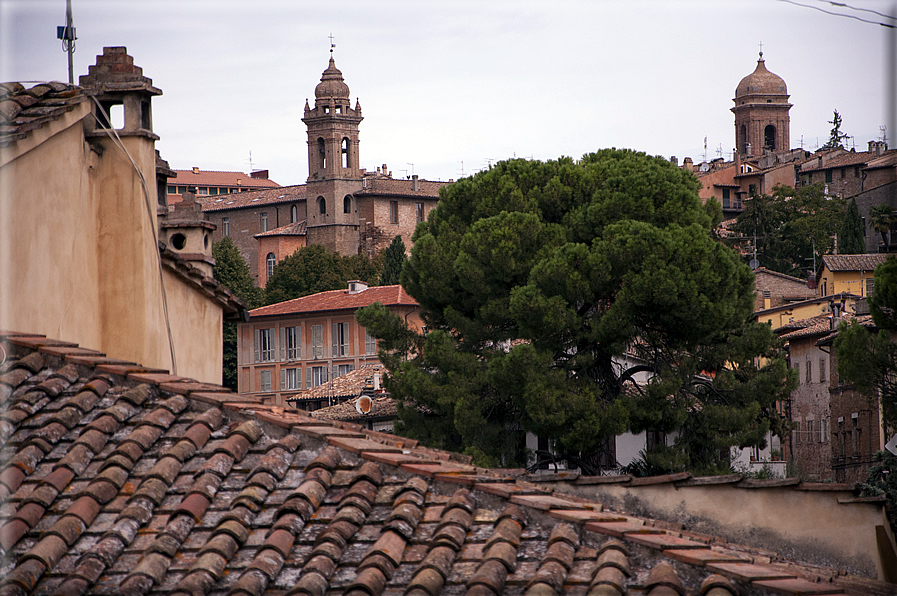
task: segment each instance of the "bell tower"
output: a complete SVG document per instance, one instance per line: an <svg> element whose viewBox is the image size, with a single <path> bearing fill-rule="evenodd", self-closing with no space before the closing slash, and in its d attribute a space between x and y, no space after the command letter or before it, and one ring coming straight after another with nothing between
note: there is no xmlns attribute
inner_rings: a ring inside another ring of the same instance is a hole
<svg viewBox="0 0 897 596"><path fill-rule="evenodd" d="M343 79L341 71L336 68L331 49L329 64L315 90L315 104L313 109L306 103L302 120L307 125L308 145L307 217L307 243L319 244L343 255L357 254L359 246L359 223L357 202L354 194L362 188L362 175L359 165L359 123L363 120L360 104L357 100L354 109L350 106L349 89Z"/></svg>
<svg viewBox="0 0 897 596"><path fill-rule="evenodd" d="M790 120L789 111L791 107L785 81L777 75L767 70L761 50L755 71L741 80L736 89L734 101L736 105L730 110L735 114L736 146L737 153L744 157L761 157L766 150L773 154L790 151Z"/></svg>

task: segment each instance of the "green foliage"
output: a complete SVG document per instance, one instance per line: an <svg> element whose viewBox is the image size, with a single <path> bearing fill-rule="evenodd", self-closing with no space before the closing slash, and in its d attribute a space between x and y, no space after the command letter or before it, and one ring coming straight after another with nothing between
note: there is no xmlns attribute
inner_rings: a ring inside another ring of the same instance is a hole
<svg viewBox="0 0 897 596"><path fill-rule="evenodd" d="M830 254L834 247L834 236L842 228L845 210L844 199L825 196L822 184L803 187L797 190L783 186L775 186L773 194L754 197L745 201L745 211L739 215L734 229L743 237L752 239L756 231L759 264L768 269L801 278L804 269L812 266L813 249L814 241L817 255Z"/></svg>
<svg viewBox="0 0 897 596"><path fill-rule="evenodd" d="M250 309L260 305L261 301L261 292L254 284L249 267L230 237L226 237L212 245L212 255L216 262L213 268L213 275L215 279L232 291L234 295L246 302ZM237 338L236 323L225 322L223 326L223 373L222 384L236 392L237 386Z"/></svg>
<svg viewBox="0 0 897 596"><path fill-rule="evenodd" d="M822 150L826 150L839 148L843 148L843 141L849 138L849 135L842 133L840 129L842 122L842 118L837 110L834 110L832 121L827 121L834 126L833 127L830 132L830 137L826 144L819 148Z"/></svg>
<svg viewBox="0 0 897 596"><path fill-rule="evenodd" d="M866 480L859 484L860 496L874 496L885 495L887 500L889 515L892 527L895 527L894 515L897 510L897 456L885 451L880 451L873 455L873 464L870 468Z"/></svg>
<svg viewBox="0 0 897 596"><path fill-rule="evenodd" d="M406 248L401 236L395 236L388 247L383 252L384 257L382 272L380 276L379 285L383 286L388 285L395 285L400 283L400 275L404 264L407 260L406 255Z"/></svg>
<svg viewBox="0 0 897 596"><path fill-rule="evenodd" d="M886 204L880 204L873 206L870 210L870 224L881 236L883 244L887 247L889 246L889 237L891 225L897 218L892 207Z"/></svg>
<svg viewBox="0 0 897 596"><path fill-rule="evenodd" d="M846 212L838 238L838 254L864 254L866 251L863 233L863 225L855 199L851 199Z"/></svg>
<svg viewBox="0 0 897 596"><path fill-rule="evenodd" d="M753 276L735 253L712 239L713 212L700 204L697 179L664 160L632 151L611 149L587 155L577 162L567 157L547 162L509 160L446 188L437 208L416 230L411 258L403 272L403 286L418 300L429 335L410 337L374 306L356 316L381 342L381 358L390 371L387 386L399 402L400 431L432 445L463 450L477 449L505 465L522 464L521 432L530 431L548 439L589 470L597 470L606 436L651 429L666 432L686 428L672 450L688 469L727 469L728 447L761 444L767 431L781 429L773 402L787 396L792 382L768 326L750 323L754 292ZM637 387L633 379L642 372L652 375L651 382ZM408 356L388 352L412 347Z"/></svg>
<svg viewBox="0 0 897 596"><path fill-rule="evenodd" d="M298 250L277 264L268 280L265 290L265 304L273 304L324 291L342 289L346 287L349 280L358 279L375 286L380 274L379 261L370 259L364 255L357 255L343 257L319 245L312 245Z"/></svg>
<svg viewBox="0 0 897 596"><path fill-rule="evenodd" d="M874 273L875 290L870 300L870 312L876 325L881 328L891 331L897 331L897 257L889 256L885 261L877 266Z"/></svg>

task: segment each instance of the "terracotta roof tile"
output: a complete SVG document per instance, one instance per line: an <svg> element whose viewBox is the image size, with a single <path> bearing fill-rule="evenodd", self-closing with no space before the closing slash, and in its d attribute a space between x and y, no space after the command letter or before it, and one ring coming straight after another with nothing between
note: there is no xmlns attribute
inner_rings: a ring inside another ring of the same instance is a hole
<svg viewBox="0 0 897 596"><path fill-rule="evenodd" d="M301 185L280 187L263 190L256 190L230 194L205 197L199 198L204 212L210 212L255 207L263 205L272 205L306 200L306 185Z"/></svg>
<svg viewBox="0 0 897 596"><path fill-rule="evenodd" d="M891 255L883 254L861 254L859 255L823 255L822 260L822 266L828 267L829 271L873 271L877 266L885 261Z"/></svg>
<svg viewBox="0 0 897 596"><path fill-rule="evenodd" d="M335 290L323 292L256 309L250 311L250 317L258 317L341 310L353 310L378 302L386 306L400 305L409 306L417 306L417 302L405 292L401 285L375 286L351 295L348 290Z"/></svg>
<svg viewBox="0 0 897 596"><path fill-rule="evenodd" d="M235 401L220 409L187 394L171 397L157 383L175 382L158 376L137 380L109 373L90 389L91 364L78 365L81 376L54 396L36 387L50 379L73 379L63 357L35 351L38 338L8 345L13 359L1 370L10 383L0 421L9 461L0 468L0 539L6 558L0 594L174 593L249 594L405 593L432 596L437 593L621 594L627 591L687 593L731 594L734 585L746 593L889 593L883 583L851 583L831 569L832 583L816 583L819 569L768 563L771 554L672 529L671 525L605 510L601 504L554 489L562 482L589 491L596 479L558 476L537 480L511 471L477 469L460 457L349 424L327 422L246 401ZM670 476L659 482L700 487L702 479L676 480ZM749 485L729 478L726 490L746 490Z"/></svg>
<svg viewBox="0 0 897 596"><path fill-rule="evenodd" d="M185 186L217 186L248 187L280 187L277 183L272 180L264 178L252 178L250 174L232 171L191 170L172 170L177 176L168 180L168 185Z"/></svg>

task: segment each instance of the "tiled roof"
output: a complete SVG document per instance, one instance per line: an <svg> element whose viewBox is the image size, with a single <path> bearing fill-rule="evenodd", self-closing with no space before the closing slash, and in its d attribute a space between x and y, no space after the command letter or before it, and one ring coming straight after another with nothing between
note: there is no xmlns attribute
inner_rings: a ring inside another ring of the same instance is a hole
<svg viewBox="0 0 897 596"><path fill-rule="evenodd" d="M356 407L356 399L352 399L324 408L312 411L311 416L319 420L332 421L345 421L361 423L368 419L393 418L397 417L397 407L392 397L388 395L383 395L372 398L372 406L370 412L366 414L359 413Z"/></svg>
<svg viewBox="0 0 897 596"><path fill-rule="evenodd" d="M323 398L331 398L344 399L361 395L362 391L367 387L373 390L375 374L382 374L384 367L380 364L370 364L358 368L311 389L295 396L300 399L312 399L319 400Z"/></svg>
<svg viewBox="0 0 897 596"><path fill-rule="evenodd" d="M306 199L305 185L297 185L263 190L249 191L224 195L209 196L199 198L203 205L203 211L208 212L253 207L264 205L299 201Z"/></svg>
<svg viewBox="0 0 897 596"><path fill-rule="evenodd" d="M866 165L865 169L888 168L897 166L897 151L891 151L877 158L870 160Z"/></svg>
<svg viewBox="0 0 897 596"><path fill-rule="evenodd" d="M327 291L255 309L249 312L251 317L300 314L326 311L343 310L354 310L378 302L386 306L398 305L411 306L417 306L417 302L405 292L401 285L375 286L351 295L347 290L337 290Z"/></svg>
<svg viewBox="0 0 897 596"><path fill-rule="evenodd" d="M823 161L821 168L818 164L818 159L811 158L802 165L801 172L808 172L866 164L868 162L880 159L874 152L845 152ZM884 154L886 156L897 154L897 150L893 150Z"/></svg>
<svg viewBox="0 0 897 596"><path fill-rule="evenodd" d="M3 360L0 370L0 429L3 463L0 473L0 595L72 594L395 595L601 594L612 596L630 593L724 596L738 594L889 594L894 586L824 568L783 560L770 551L741 546L665 523L608 510L600 503L550 489L551 478L523 476L521 471L476 468L463 456L421 447L414 441L341 422L329 423L208 385L117 360L74 345L25 334L0 332ZM682 474L659 478L598 477L587 480L640 486L702 481ZM766 481L743 481L737 476L722 479L754 490Z"/></svg>
<svg viewBox="0 0 897 596"><path fill-rule="evenodd" d="M776 333L788 332L780 336L780 338L787 340L803 337L808 337L820 335L826 335L832 331L832 318L830 314L828 315L821 315L792 322L775 330Z"/></svg>
<svg viewBox="0 0 897 596"><path fill-rule="evenodd" d="M234 315L247 307L246 303L235 295L225 286L190 263L167 247L164 243L160 242L159 247L162 264L168 269L183 280L193 285L197 291L215 301L223 308L225 316Z"/></svg>
<svg viewBox="0 0 897 596"><path fill-rule="evenodd" d="M763 274L772 276L780 278L784 280L800 283L806 285L806 280L775 271L769 269L764 267L760 267L754 270L755 275Z"/></svg>
<svg viewBox="0 0 897 596"><path fill-rule="evenodd" d="M89 99L82 88L57 82L38 83L27 89L20 83L0 83L0 148L4 148L15 142L26 138L31 130L35 130L56 119L72 109L76 105Z"/></svg>
<svg viewBox="0 0 897 596"><path fill-rule="evenodd" d="M285 225L256 235L253 237L257 238L275 236L302 236L306 235L306 226L307 220L302 220L302 221Z"/></svg>
<svg viewBox="0 0 897 596"><path fill-rule="evenodd" d="M413 180L406 180L387 178L370 177L366 179L366 187L354 194L359 195L381 195L438 198L440 188L449 184L448 182L421 180L418 181L418 191L412 190L413 186Z"/></svg>
<svg viewBox="0 0 897 596"><path fill-rule="evenodd" d="M281 186L272 180L264 178L253 178L248 174L240 172L223 171L187 170L174 170L176 177L168 180L168 185L209 186L256 187L272 188Z"/></svg>
<svg viewBox="0 0 897 596"><path fill-rule="evenodd" d="M823 255L822 260L822 267L827 267L831 272L844 271L873 271L877 266L885 261L889 255L885 254L858 254L854 255Z"/></svg>

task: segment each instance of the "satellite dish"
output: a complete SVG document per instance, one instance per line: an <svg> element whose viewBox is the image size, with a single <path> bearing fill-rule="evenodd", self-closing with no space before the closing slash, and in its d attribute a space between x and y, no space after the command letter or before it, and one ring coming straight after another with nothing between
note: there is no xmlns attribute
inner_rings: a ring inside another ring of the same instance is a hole
<svg viewBox="0 0 897 596"><path fill-rule="evenodd" d="M373 401L369 396L363 395L356 400L355 407L356 411L360 414L367 414L371 412L373 405Z"/></svg>
<svg viewBox="0 0 897 596"><path fill-rule="evenodd" d="M759 262L757 259L753 258L749 263L749 265L752 269L756 270L759 266Z"/></svg>
<svg viewBox="0 0 897 596"><path fill-rule="evenodd" d="M702 163L699 167L699 171L702 172L708 172L710 169L710 164L706 163Z"/></svg>
<svg viewBox="0 0 897 596"><path fill-rule="evenodd" d="M808 289L816 289L817 285L816 280L814 275L810 275L807 280L807 285Z"/></svg>

